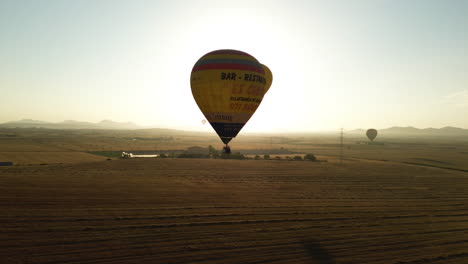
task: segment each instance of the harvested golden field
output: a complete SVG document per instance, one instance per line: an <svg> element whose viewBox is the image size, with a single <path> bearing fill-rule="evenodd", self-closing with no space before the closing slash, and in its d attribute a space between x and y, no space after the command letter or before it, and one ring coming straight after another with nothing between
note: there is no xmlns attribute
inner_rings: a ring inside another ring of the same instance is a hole
<svg viewBox="0 0 468 264"><path fill-rule="evenodd" d="M468 174L464 172L390 162L359 160L345 160L342 166L334 162L190 159L128 159L77 164L38 166L17 166L0 168L0 262L5 263L342 263L468 263Z"/></svg>
<svg viewBox="0 0 468 264"><path fill-rule="evenodd" d="M102 160L102 156L109 157L105 152L112 152L118 156L121 152L147 151L153 153L170 153L170 151L183 151L190 147L197 146L206 148L206 155L210 144L220 151L223 145L217 136L213 133L190 132L173 130L169 132L164 130L65 130L43 129L9 129L4 131L0 130L0 161L12 161L16 164L68 163L83 162ZM344 141L343 148L344 158L352 158L399 162L468 171L468 138L433 137L383 137L375 144L367 144L363 136L347 135ZM258 155L270 154L272 158L278 156L283 158L310 153L323 156L328 156L327 159L337 159L341 153L338 134L306 134L268 135L242 134L231 142L231 148L234 153L238 152L254 157ZM44 152L48 152L47 157L38 157L38 152Z"/></svg>
<svg viewBox="0 0 468 264"><path fill-rule="evenodd" d="M44 139L32 138L34 139L28 138L0 138L0 152L32 152L43 151L41 152L48 151L63 151L63 149L53 146L47 142L46 144Z"/></svg>
<svg viewBox="0 0 468 264"><path fill-rule="evenodd" d="M99 161L105 160L105 157L93 155L87 153L56 146L52 144L53 140L48 138L25 137L23 138L0 138L0 161L8 161L12 162L16 165L47 164L70 163L77 163ZM77 139L85 142L85 138Z"/></svg>
<svg viewBox="0 0 468 264"><path fill-rule="evenodd" d="M417 143L413 143L409 140L405 142L387 142L383 145L351 144L345 146L343 153L345 157L352 158L352 157L366 159L394 161L438 167L458 169L464 170L468 172L468 143L464 142L446 142L442 144L438 142L432 142L428 141ZM313 146L308 150L314 153L325 155L338 155L338 146L322 146L320 149Z"/></svg>
<svg viewBox="0 0 468 264"><path fill-rule="evenodd" d="M77 163L97 161L105 160L105 158L101 156L92 155L87 153L81 152L76 152L66 151L68 152L50 151L18 152L0 152L0 161L10 161L17 165L44 164L71 163Z"/></svg>

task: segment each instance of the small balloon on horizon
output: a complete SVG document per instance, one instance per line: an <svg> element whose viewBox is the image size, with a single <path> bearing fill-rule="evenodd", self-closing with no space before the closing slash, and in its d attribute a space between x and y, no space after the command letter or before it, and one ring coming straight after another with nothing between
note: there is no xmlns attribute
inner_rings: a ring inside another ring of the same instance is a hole
<svg viewBox="0 0 468 264"><path fill-rule="evenodd" d="M366 135L369 139L372 142L376 137L378 133L376 129L371 129L373 128L369 129L366 131Z"/></svg>

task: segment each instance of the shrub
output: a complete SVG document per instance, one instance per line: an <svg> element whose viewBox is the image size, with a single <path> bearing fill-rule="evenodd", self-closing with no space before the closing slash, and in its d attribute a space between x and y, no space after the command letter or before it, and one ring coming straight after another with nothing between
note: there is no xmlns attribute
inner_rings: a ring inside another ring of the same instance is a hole
<svg viewBox="0 0 468 264"><path fill-rule="evenodd" d="M294 156L294 158L292 159L297 160L302 160L302 157L300 156Z"/></svg>
<svg viewBox="0 0 468 264"><path fill-rule="evenodd" d="M317 157L316 159L315 155L311 154L307 154L304 156L304 160L317 161Z"/></svg>
<svg viewBox="0 0 468 264"><path fill-rule="evenodd" d="M209 158L209 155L197 153L183 153L179 155L178 154L178 158Z"/></svg>
<svg viewBox="0 0 468 264"><path fill-rule="evenodd" d="M236 159L240 160L245 159L244 155L238 152L236 153L232 153L228 154L226 153L222 153L220 157L223 159Z"/></svg>
<svg viewBox="0 0 468 264"><path fill-rule="evenodd" d="M255 160L259 160L260 158L259 154L258 156L257 154L254 158Z"/></svg>
<svg viewBox="0 0 468 264"><path fill-rule="evenodd" d="M270 159L270 155L266 154L264 156L265 161L266 160Z"/></svg>
<svg viewBox="0 0 468 264"><path fill-rule="evenodd" d="M244 155L238 152L239 153L230 154L232 159L238 159L240 160L245 159Z"/></svg>

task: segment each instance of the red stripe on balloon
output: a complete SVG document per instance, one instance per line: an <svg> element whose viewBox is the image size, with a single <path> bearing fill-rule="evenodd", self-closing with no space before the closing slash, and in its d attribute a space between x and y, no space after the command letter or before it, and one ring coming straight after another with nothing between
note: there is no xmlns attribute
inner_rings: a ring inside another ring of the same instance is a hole
<svg viewBox="0 0 468 264"><path fill-rule="evenodd" d="M193 72L205 70L220 70L222 69L235 70L254 71L260 73L265 74L264 70L263 68L259 68L251 65L237 64L206 64L204 65L200 65L193 68L192 71Z"/></svg>
<svg viewBox="0 0 468 264"><path fill-rule="evenodd" d="M221 55L219 54L228 55L242 55L247 56L252 58L254 57L249 54L241 51L233 50L215 50L217 51L213 51L203 56L214 55Z"/></svg>

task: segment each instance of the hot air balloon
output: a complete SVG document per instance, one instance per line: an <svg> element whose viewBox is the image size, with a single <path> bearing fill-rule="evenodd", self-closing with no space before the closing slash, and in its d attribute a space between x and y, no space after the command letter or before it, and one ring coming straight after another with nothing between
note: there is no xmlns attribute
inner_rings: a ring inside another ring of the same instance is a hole
<svg viewBox="0 0 468 264"><path fill-rule="evenodd" d="M371 140L369 141L373 141L376 137L378 133L376 129L368 129L366 132L367 137Z"/></svg>
<svg viewBox="0 0 468 264"><path fill-rule="evenodd" d="M197 104L204 115L225 145L225 152L229 154L230 150L228 144L240 131L255 112L272 83L272 73L268 67L260 63L252 56L242 51L225 49L227 50L216 50L208 53L201 57L195 64L192 70L190 79L192 94Z"/></svg>

